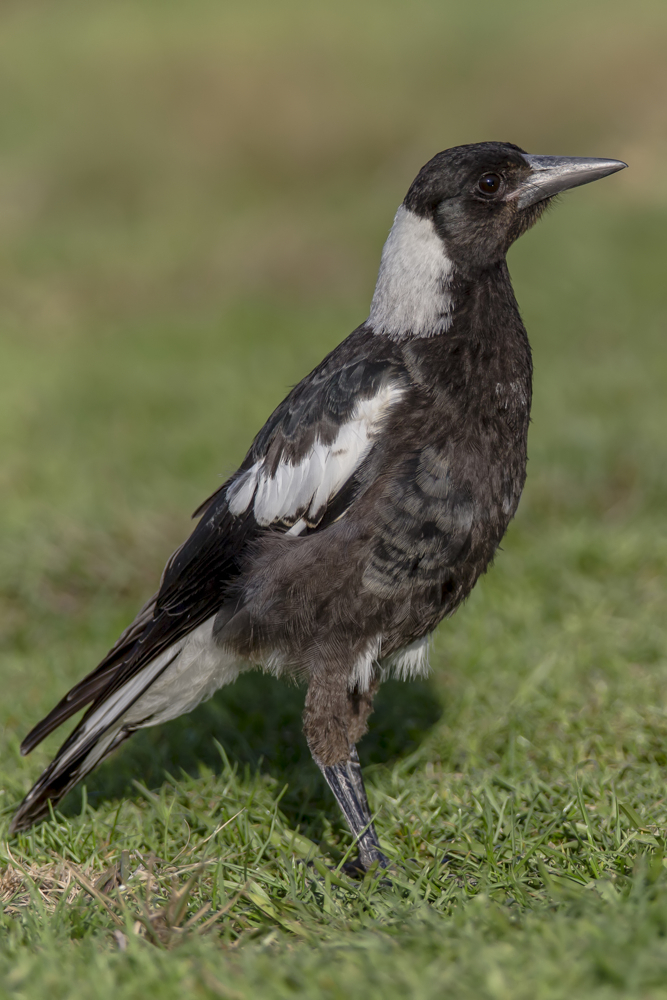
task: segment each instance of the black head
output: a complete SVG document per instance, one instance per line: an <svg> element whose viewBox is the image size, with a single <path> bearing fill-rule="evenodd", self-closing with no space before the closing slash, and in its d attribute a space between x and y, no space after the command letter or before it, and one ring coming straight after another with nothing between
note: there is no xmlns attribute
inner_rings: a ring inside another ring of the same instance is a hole
<svg viewBox="0 0 667 1000"><path fill-rule="evenodd" d="M469 271L487 267L503 259L512 243L538 219L554 195L571 187L586 183L626 167L622 161L530 155L512 143L485 142L455 147L436 154L421 170L413 182L403 203L406 209L418 216L432 221L438 234L445 242L448 257L458 268Z"/></svg>

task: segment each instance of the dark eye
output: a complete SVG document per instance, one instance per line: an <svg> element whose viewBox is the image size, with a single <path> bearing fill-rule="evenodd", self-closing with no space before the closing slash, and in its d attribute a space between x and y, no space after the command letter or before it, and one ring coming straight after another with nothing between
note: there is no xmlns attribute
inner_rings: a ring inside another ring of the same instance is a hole
<svg viewBox="0 0 667 1000"><path fill-rule="evenodd" d="M492 172L483 174L478 183L478 189L485 194L492 194L497 193L501 186L502 182L500 175Z"/></svg>

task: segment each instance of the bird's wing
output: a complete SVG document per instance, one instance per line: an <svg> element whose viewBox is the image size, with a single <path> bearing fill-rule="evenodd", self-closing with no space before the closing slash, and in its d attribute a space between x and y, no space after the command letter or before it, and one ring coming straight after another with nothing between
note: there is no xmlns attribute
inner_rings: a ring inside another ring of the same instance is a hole
<svg viewBox="0 0 667 1000"><path fill-rule="evenodd" d="M344 513L359 489L356 478L382 427L388 411L406 389L407 375L395 357L350 350L349 338L288 394L257 436L240 469L196 512L203 515L189 538L168 560L159 590L97 668L83 680L28 734L21 747L25 754L75 712L91 702L89 710L62 750L85 731L87 746L128 709L157 677L152 667L168 660L167 652L219 609L231 584L238 575L248 544L265 529L296 533L320 529ZM114 712L98 711L105 702Z"/></svg>
<svg viewBox="0 0 667 1000"><path fill-rule="evenodd" d="M388 381L373 387L372 394L359 395L338 420L331 406L314 421L305 413L303 423L295 413L287 414L268 446L253 463L236 477L227 489L226 498L230 514L240 515L251 509L255 520L259 526L282 525L297 535L306 528L314 528L320 524L331 502L355 473L370 451L388 411L405 390L399 381ZM297 433L285 434L285 424L293 424Z"/></svg>

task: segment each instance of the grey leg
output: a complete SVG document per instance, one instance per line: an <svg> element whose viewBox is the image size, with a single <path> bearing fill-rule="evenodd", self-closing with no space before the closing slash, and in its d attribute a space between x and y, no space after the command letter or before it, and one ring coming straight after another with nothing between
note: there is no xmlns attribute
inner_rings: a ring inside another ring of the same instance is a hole
<svg viewBox="0 0 667 1000"><path fill-rule="evenodd" d="M326 766L315 758L329 786L333 792L349 826L357 841L359 856L358 862L349 867L367 870L376 862L380 868L388 868L389 862L381 850L373 822L363 782L362 774L356 748L353 744L350 749L349 760L332 766Z"/></svg>

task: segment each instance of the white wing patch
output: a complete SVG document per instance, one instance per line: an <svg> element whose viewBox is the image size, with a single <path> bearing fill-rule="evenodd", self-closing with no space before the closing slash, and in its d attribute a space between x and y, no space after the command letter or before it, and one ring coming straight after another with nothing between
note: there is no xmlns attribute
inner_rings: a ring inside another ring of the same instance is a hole
<svg viewBox="0 0 667 1000"><path fill-rule="evenodd" d="M446 331L451 326L453 305L450 289L453 265L446 253L445 245L438 235L431 220L419 217L401 205L397 211L393 225L383 249L377 282L367 323L375 332L399 340L407 336L430 337Z"/></svg>
<svg viewBox="0 0 667 1000"><path fill-rule="evenodd" d="M227 492L227 500L230 513L237 516L249 509L252 503L255 518L260 525L265 526L278 521L297 522L289 533L297 534L306 527L306 522L316 521L327 504L354 472L370 451L382 420L390 406L398 400L404 391L403 387L389 384L383 387L375 396L358 402L350 419L341 425L337 438L329 445L316 441L309 453L296 465L287 460L281 461L273 475L267 472L263 459L258 461L231 484Z"/></svg>

